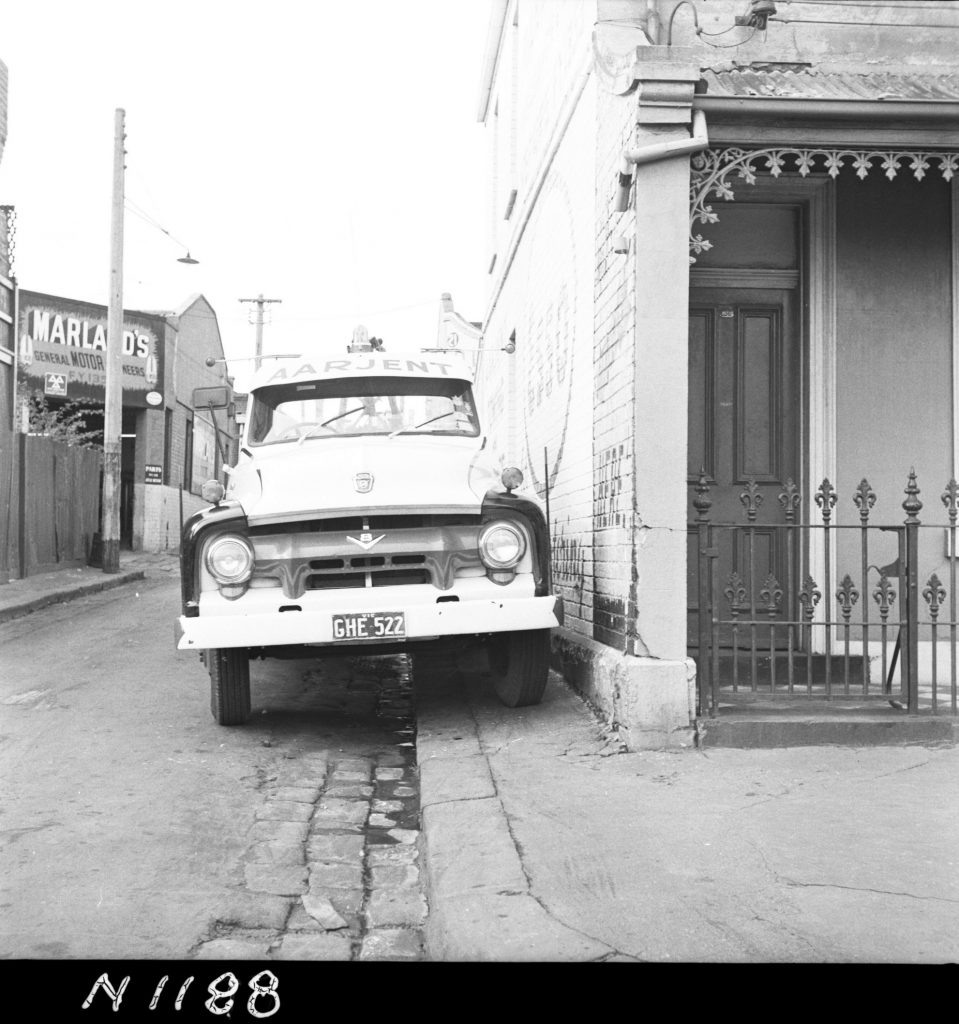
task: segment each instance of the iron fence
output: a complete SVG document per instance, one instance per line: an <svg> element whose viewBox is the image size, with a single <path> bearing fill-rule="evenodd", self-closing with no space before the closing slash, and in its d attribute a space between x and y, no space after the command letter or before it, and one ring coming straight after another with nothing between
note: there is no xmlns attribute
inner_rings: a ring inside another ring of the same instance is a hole
<svg viewBox="0 0 959 1024"><path fill-rule="evenodd" d="M827 478L806 506L811 522L799 522L804 497L790 480L778 495L778 523L761 519L762 497L754 480L748 480L740 496L745 518L739 523L714 521L709 514L713 503L706 475L701 471L693 502L696 515L690 527L698 554L690 566L690 642L698 669L700 713L715 716L723 701L811 698L890 702L909 711L957 714L957 520L959 485L952 478L941 495L948 524L923 524L918 516L923 507L914 470L905 486L904 522L890 524L871 521L876 494L864 478L852 496L859 522L839 524L833 520L839 496ZM895 549L896 559L880 567L877 551ZM761 532L768 542L756 545Z"/></svg>

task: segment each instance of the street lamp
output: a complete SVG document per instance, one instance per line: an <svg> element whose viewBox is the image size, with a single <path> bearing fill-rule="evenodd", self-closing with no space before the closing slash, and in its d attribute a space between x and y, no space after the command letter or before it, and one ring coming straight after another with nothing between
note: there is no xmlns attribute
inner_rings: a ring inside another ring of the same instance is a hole
<svg viewBox="0 0 959 1024"><path fill-rule="evenodd" d="M264 359L275 359L300 358L300 353L294 354L274 354L260 355L252 357L237 357L221 358L207 357L205 360L205 366L212 367L219 363L237 362L246 361L258 361Z"/></svg>

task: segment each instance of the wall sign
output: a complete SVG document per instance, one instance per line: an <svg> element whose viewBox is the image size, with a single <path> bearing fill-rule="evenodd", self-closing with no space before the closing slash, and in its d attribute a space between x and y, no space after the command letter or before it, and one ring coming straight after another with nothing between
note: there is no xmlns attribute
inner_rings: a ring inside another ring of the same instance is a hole
<svg viewBox="0 0 959 1024"><path fill-rule="evenodd" d="M69 383L69 398L98 402L104 402L106 375L106 309L87 303L21 291L18 331L19 358L18 375L21 386L27 390L43 388L47 395L67 394L48 390L47 378L57 374ZM121 372L124 406L143 406L149 404L149 395L162 387L162 320L142 314L124 313Z"/></svg>
<svg viewBox="0 0 959 1024"><path fill-rule="evenodd" d="M145 467L145 484L162 484L162 466L147 464Z"/></svg>

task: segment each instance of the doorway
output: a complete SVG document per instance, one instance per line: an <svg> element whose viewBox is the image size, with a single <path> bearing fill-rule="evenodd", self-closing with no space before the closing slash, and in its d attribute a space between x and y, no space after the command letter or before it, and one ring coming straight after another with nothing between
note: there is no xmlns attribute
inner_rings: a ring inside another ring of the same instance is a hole
<svg viewBox="0 0 959 1024"><path fill-rule="evenodd" d="M798 549L789 554L785 530L774 528L787 522L787 508L778 500L789 482L800 482L802 463L802 337L796 289L788 287L692 287L689 316L688 485L690 523L695 517L693 488L704 471L712 504L709 517L713 523L747 524L750 510L756 513L756 526L748 531L716 530L714 572L719 594L723 594L735 613L746 613L759 602L759 591L770 576L781 585L798 578ZM698 612L698 550L696 533L690 533L687 560L687 633L691 649L696 647ZM724 646L733 643L728 629L720 638ZM787 601L771 619L785 614Z"/></svg>

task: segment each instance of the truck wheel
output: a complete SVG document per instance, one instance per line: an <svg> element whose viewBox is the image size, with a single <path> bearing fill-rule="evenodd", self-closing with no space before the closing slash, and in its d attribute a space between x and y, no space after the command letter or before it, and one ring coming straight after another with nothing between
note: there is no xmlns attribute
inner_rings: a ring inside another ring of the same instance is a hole
<svg viewBox="0 0 959 1024"><path fill-rule="evenodd" d="M217 723L223 726L243 725L249 718L251 712L249 658L246 649L211 649L206 652L206 661L211 681L211 712Z"/></svg>
<svg viewBox="0 0 959 1024"><path fill-rule="evenodd" d="M501 702L508 707L519 707L535 705L541 701L548 679L550 652L550 630L545 629L508 632L495 636L490 643L488 651L489 664L495 691Z"/></svg>

